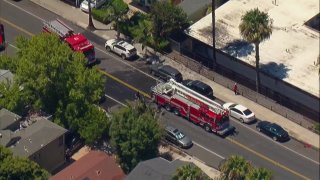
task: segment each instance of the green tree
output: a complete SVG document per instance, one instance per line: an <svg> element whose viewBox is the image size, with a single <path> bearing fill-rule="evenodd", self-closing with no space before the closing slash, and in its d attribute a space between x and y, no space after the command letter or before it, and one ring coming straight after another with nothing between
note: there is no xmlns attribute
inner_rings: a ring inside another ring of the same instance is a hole
<svg viewBox="0 0 320 180"><path fill-rule="evenodd" d="M119 158L119 162L122 168L125 172L129 172L141 161L153 158L158 155L158 148L162 134L162 131L158 122L155 118L155 111L146 106L140 102L136 102L121 109L113 115L110 131L111 142L112 146L116 151Z"/></svg>
<svg viewBox="0 0 320 180"><path fill-rule="evenodd" d="M189 26L189 21L185 12L179 7L174 5L171 1L166 0L164 1L158 1L156 2L152 5L150 14L153 20L153 24L154 36L157 39L162 38L166 38L173 33L179 32L183 30Z"/></svg>
<svg viewBox="0 0 320 180"><path fill-rule="evenodd" d="M200 168L192 164L188 164L183 166L182 166L176 169L176 171L173 177L172 176L172 180L209 180L209 177L204 173L203 172Z"/></svg>
<svg viewBox="0 0 320 180"><path fill-rule="evenodd" d="M273 179L272 174L272 172L264 168L256 168L252 169L246 176L245 179L248 180L269 180Z"/></svg>
<svg viewBox="0 0 320 180"><path fill-rule="evenodd" d="M153 25L152 21L148 18L147 17L138 22L138 26L133 29L132 33L134 37L135 42L141 43L142 45L142 49L144 52L144 50L147 45L147 44L151 42L153 38ZM145 54L147 53L146 51Z"/></svg>
<svg viewBox="0 0 320 180"><path fill-rule="evenodd" d="M23 180L32 179L48 179L49 175L47 171L43 169L36 163L26 158L16 157L14 157L9 149L4 147L0 145L0 179L7 180L12 180L19 179Z"/></svg>
<svg viewBox="0 0 320 180"><path fill-rule="evenodd" d="M111 20L114 21L116 30L117 30L117 38L121 37L120 36L120 31L119 24L126 19L127 19L127 13L129 9L128 5L122 0L112 0L110 5L111 11Z"/></svg>
<svg viewBox="0 0 320 180"><path fill-rule="evenodd" d="M243 180L248 173L253 169L252 165L246 160L243 157L239 156L234 156L234 155L229 158L223 163L220 166L221 175L220 179L225 180L231 179L236 180Z"/></svg>
<svg viewBox="0 0 320 180"><path fill-rule="evenodd" d="M46 33L34 36L30 39L19 37L16 44L18 48L16 57L14 57L11 65L6 58L0 57L0 65L11 68L15 73L14 82L17 83L8 89L8 85L4 84L0 85L0 94L4 94L4 98L0 98L0 105L16 112L32 109L37 111L41 110L54 115L54 121L59 124L71 130L79 132L81 130L80 134L88 143L92 143L95 138L99 138L102 134L108 127L107 117L105 113L97 113L98 111L91 106L97 104L100 98L104 93L105 78L98 71L96 67L86 68L86 61L83 54L72 51L66 44L61 42L57 36ZM92 133L92 126L107 128L105 129L100 129ZM23 90L19 91L19 86L23 86Z"/></svg>
<svg viewBox="0 0 320 180"><path fill-rule="evenodd" d="M272 33L272 24L273 20L269 18L269 16L267 13L259 11L259 9L257 8L246 12L246 14L242 16L240 25L239 26L240 33L243 38L247 41L254 44L255 45L255 49L256 55L255 54L256 62L256 91L259 92L260 88L260 79L259 68L260 64L259 49L259 44L270 37Z"/></svg>

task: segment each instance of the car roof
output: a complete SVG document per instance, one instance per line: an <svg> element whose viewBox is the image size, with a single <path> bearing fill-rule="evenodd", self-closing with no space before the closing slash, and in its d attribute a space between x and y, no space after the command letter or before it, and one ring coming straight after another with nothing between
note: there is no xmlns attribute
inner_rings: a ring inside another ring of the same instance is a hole
<svg viewBox="0 0 320 180"><path fill-rule="evenodd" d="M210 86L203 82L198 80L194 80L192 83L197 86L203 89L208 88L212 88Z"/></svg>
<svg viewBox="0 0 320 180"><path fill-rule="evenodd" d="M122 40L121 40L117 42L117 44L127 49L128 50L134 49L135 47L127 42Z"/></svg>
<svg viewBox="0 0 320 180"><path fill-rule="evenodd" d="M165 70L166 71L171 74L180 74L180 72L176 69L168 65L164 65L161 67L160 68Z"/></svg>
<svg viewBox="0 0 320 180"><path fill-rule="evenodd" d="M238 104L233 108L235 108L241 111L244 111L249 108L244 107L243 105Z"/></svg>

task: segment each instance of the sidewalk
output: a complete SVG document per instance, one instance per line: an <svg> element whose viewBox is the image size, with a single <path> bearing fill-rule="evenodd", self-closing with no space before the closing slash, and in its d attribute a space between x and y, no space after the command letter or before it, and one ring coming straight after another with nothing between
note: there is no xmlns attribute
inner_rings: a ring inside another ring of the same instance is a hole
<svg viewBox="0 0 320 180"><path fill-rule="evenodd" d="M292 137L307 144L319 149L319 135L318 135L307 129L264 107L254 102L239 95L235 96L232 91L188 69L184 66L166 57L163 57L167 60L163 64L168 64L178 69L182 74L185 79L197 79L202 81L212 86L215 94L218 98L226 102L235 102L243 105L247 107L253 111L260 119L266 120L271 122L275 122L280 125L289 132ZM29 0L53 12L74 23L83 28L86 28L88 23L88 14L81 12L81 10L73 7L61 1L45 0ZM92 31L93 33L105 39L115 38L116 32L110 29L111 24L107 25L103 24L93 19L95 27L99 30ZM136 46L138 50L142 47Z"/></svg>

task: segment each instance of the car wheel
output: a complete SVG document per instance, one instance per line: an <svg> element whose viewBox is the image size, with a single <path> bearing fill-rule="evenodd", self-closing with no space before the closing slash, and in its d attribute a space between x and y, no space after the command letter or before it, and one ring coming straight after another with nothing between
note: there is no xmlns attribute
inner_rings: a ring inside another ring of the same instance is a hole
<svg viewBox="0 0 320 180"><path fill-rule="evenodd" d="M272 139L275 141L277 141L277 137L275 135Z"/></svg>
<svg viewBox="0 0 320 180"><path fill-rule="evenodd" d="M205 131L210 132L211 132L211 129L209 125L205 125L204 127Z"/></svg>
<svg viewBox="0 0 320 180"><path fill-rule="evenodd" d="M261 130L258 126L256 129L260 132L261 132Z"/></svg>
<svg viewBox="0 0 320 180"><path fill-rule="evenodd" d="M111 50L109 46L106 46L106 51L108 52L112 51Z"/></svg>
<svg viewBox="0 0 320 180"><path fill-rule="evenodd" d="M240 119L240 122L243 123L244 123L244 121L241 117Z"/></svg>
<svg viewBox="0 0 320 180"><path fill-rule="evenodd" d="M165 108L167 111L171 111L171 108L169 104L167 104L166 103Z"/></svg>
<svg viewBox="0 0 320 180"><path fill-rule="evenodd" d="M121 57L124 61L126 58L127 57L123 54L122 53Z"/></svg>
<svg viewBox="0 0 320 180"><path fill-rule="evenodd" d="M179 110L176 108L173 110L173 113L177 116L181 115L180 114Z"/></svg>

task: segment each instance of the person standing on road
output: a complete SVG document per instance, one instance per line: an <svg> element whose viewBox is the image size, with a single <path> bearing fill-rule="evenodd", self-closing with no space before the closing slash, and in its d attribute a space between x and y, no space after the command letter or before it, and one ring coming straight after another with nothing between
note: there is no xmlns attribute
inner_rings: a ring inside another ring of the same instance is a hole
<svg viewBox="0 0 320 180"><path fill-rule="evenodd" d="M237 83L235 83L233 87L233 92L234 90L235 95L237 95L238 87L237 88Z"/></svg>

